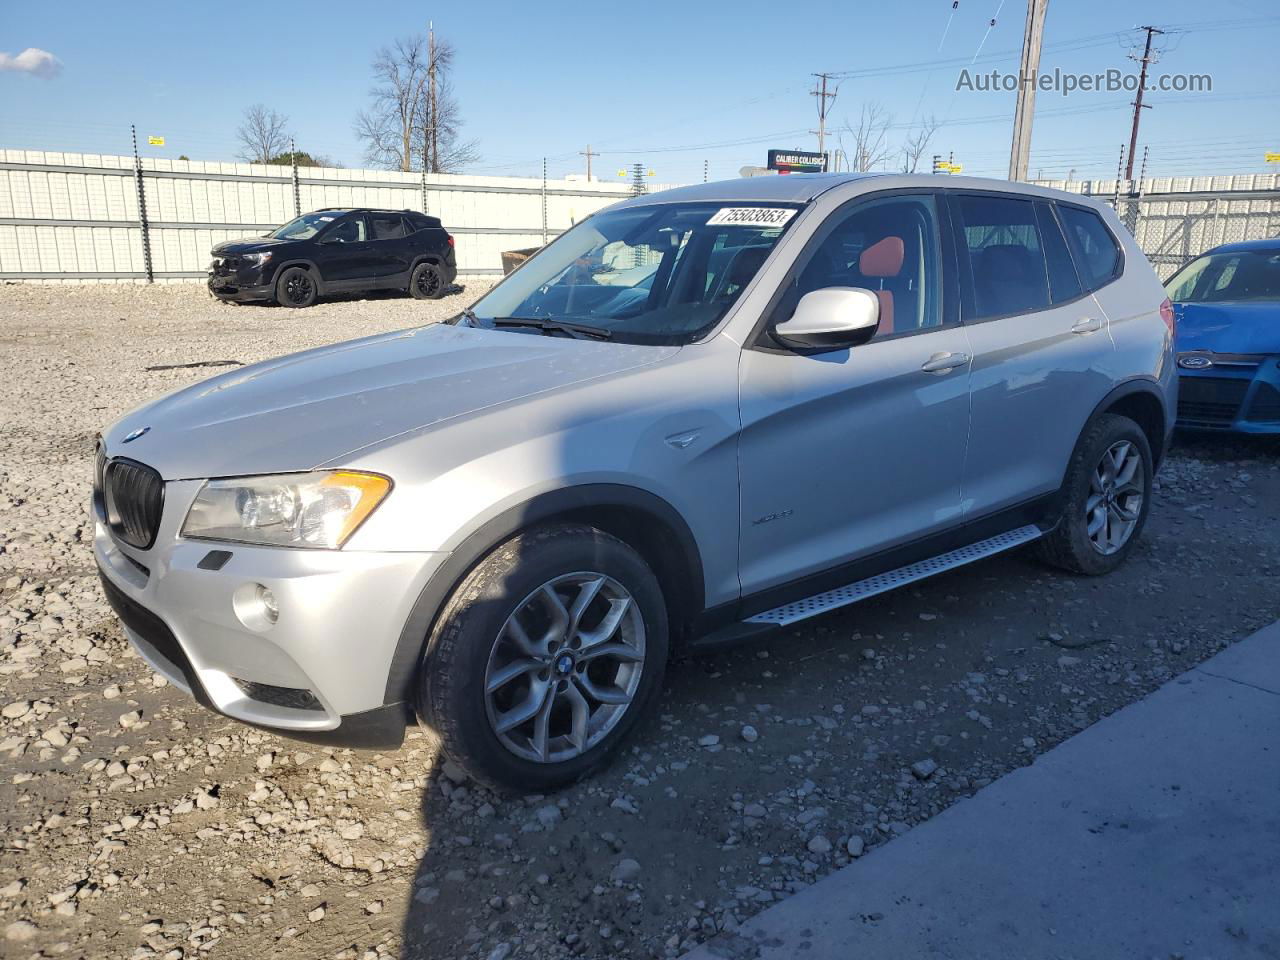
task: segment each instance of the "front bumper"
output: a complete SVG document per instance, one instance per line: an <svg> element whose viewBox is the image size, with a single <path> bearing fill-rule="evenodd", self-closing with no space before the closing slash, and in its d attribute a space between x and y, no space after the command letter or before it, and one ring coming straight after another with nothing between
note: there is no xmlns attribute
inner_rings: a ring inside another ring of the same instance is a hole
<svg viewBox="0 0 1280 960"><path fill-rule="evenodd" d="M1197 352L1180 355L1178 416L1176 425L1181 429L1203 431L1226 431L1251 434L1280 434L1280 355L1237 355ZM1211 364L1203 369L1190 370L1180 365L1189 357Z"/></svg>
<svg viewBox="0 0 1280 960"><path fill-rule="evenodd" d="M254 301L275 299L273 264L240 264L231 268L223 261L216 259L209 267L207 285L210 293L219 299L241 301Z"/></svg>
<svg viewBox="0 0 1280 960"><path fill-rule="evenodd" d="M273 283L259 284L244 284L234 276L228 277L210 276L207 284L210 293L218 299L244 302L249 301L265 301L274 299L275 293Z"/></svg>
<svg viewBox="0 0 1280 960"><path fill-rule="evenodd" d="M397 553L287 549L185 540L177 533L201 481L168 481L164 513L154 546L141 552L116 541L96 508L94 550L104 590L136 650L156 670L207 707L232 718L313 742L386 748L399 745L411 711L405 703L386 703L387 680L396 646L415 600L446 555L433 553ZM246 599L260 584L274 593L279 609L278 621L268 624L246 612Z"/></svg>

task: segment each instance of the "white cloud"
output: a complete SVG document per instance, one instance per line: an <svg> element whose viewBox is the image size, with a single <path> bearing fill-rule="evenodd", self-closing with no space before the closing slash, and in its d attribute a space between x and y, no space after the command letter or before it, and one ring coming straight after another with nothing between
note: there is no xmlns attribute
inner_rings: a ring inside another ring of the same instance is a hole
<svg viewBox="0 0 1280 960"><path fill-rule="evenodd" d="M49 52L39 48L30 47L15 56L0 51L0 71L9 71L22 72L47 78L55 75L61 70L62 64L60 60Z"/></svg>

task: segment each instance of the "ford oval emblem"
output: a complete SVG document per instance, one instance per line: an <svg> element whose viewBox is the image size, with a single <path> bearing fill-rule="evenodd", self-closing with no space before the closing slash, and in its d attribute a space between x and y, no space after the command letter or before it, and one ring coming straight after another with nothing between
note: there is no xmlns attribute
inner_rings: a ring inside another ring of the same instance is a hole
<svg viewBox="0 0 1280 960"><path fill-rule="evenodd" d="M1183 368L1194 370L1201 370L1213 367L1213 362L1209 357L1201 355L1189 355L1178 358L1178 365Z"/></svg>
<svg viewBox="0 0 1280 960"><path fill-rule="evenodd" d="M121 442L125 444L129 443L141 437L149 432L151 428L150 426L145 426L132 431L125 436Z"/></svg>

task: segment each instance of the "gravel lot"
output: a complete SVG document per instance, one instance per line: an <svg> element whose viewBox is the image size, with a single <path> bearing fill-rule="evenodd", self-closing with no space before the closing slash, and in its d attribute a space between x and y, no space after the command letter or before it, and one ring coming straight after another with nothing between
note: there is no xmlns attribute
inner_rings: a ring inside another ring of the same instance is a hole
<svg viewBox="0 0 1280 960"><path fill-rule="evenodd" d="M812 621L732 652L673 664L660 714L605 773L552 797L504 797L467 783L420 732L395 754L350 753L293 743L205 713L134 658L98 590L86 514L94 433L128 407L217 370L194 368L147 372L144 367L215 360L246 361L449 316L485 287L469 281L466 290L435 304L394 297L327 303L306 311L218 305L193 286L0 286L0 830L0 955L7 957L480 957L672 957L700 940L730 935L745 918L903 832L1280 614L1280 442L1181 442L1160 476L1151 523L1130 564L1109 578L1088 581L1051 572L1024 555L1007 555Z"/></svg>

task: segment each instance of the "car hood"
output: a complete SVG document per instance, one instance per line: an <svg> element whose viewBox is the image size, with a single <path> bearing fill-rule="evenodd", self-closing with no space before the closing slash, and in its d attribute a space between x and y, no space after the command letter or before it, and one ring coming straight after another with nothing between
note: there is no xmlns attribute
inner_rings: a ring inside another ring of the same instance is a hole
<svg viewBox="0 0 1280 960"><path fill-rule="evenodd" d="M1199 351L1210 351L1218 353L1261 354L1280 353L1280 302L1250 302L1246 303L1182 303L1174 305L1177 322L1177 348L1178 352Z"/></svg>
<svg viewBox="0 0 1280 960"><path fill-rule="evenodd" d="M248 366L167 395L122 417L103 434L111 457L125 456L153 466L165 480L187 479L308 470L337 460L357 449L460 416L662 360L678 352L678 347L633 345L442 325L431 326L337 344ZM124 438L145 428L145 432L126 443Z"/></svg>
<svg viewBox="0 0 1280 960"><path fill-rule="evenodd" d="M247 238L225 241L214 246L211 250L211 254L215 256L235 255L277 247L294 241L268 237L260 237L258 238Z"/></svg>

